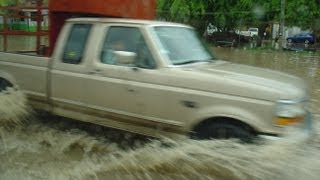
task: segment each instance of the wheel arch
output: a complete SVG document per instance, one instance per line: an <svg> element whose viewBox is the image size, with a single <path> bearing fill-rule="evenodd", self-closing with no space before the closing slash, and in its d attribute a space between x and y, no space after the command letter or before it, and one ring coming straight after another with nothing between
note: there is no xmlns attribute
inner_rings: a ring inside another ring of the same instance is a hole
<svg viewBox="0 0 320 180"><path fill-rule="evenodd" d="M254 134L258 134L258 129L252 125L249 124L243 121L232 117L224 116L218 116L214 117L211 117L203 120L193 126L190 132L191 137L194 133L198 132L204 127L212 123L228 123L237 126L241 127L249 131Z"/></svg>
<svg viewBox="0 0 320 180"><path fill-rule="evenodd" d="M16 79L11 75L10 74L0 70L0 81L4 81L8 82L11 86L12 87L16 88L18 87Z"/></svg>
<svg viewBox="0 0 320 180"><path fill-rule="evenodd" d="M196 127L204 122L210 121L214 121L218 119L226 119L231 122L237 122L248 125L257 132L272 132L273 130L271 126L271 122L269 122L265 119L273 118L269 111L272 111L273 107L268 104L264 104L264 107L268 107L268 111L264 108L254 109L253 107L258 104L254 103L249 106L245 108L244 107L240 107L236 105L224 104L203 108L198 110L190 119L188 123L186 128L189 132L193 131Z"/></svg>

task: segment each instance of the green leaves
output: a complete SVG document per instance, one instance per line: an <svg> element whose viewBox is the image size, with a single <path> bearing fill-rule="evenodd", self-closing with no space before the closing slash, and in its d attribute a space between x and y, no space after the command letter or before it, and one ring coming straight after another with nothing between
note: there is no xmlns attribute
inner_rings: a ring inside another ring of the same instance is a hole
<svg viewBox="0 0 320 180"><path fill-rule="evenodd" d="M320 13L319 9L319 5L316 1L312 0L295 0L293 1L287 1L286 8L286 24L290 26L299 26L303 28L310 28L311 24L316 20L319 19L319 13Z"/></svg>
<svg viewBox="0 0 320 180"><path fill-rule="evenodd" d="M228 30L233 29L240 24L250 26L252 25L257 26L265 22L275 22L280 20L281 0L267 0L269 1L261 0L157 0L158 6L157 10L159 17L172 21L184 22L185 23L194 20L200 20L209 21L215 24L220 30ZM320 4L318 0L286 0L286 11L285 18L287 26L299 26L303 28L309 28L314 24L320 24L315 22L320 18Z"/></svg>
<svg viewBox="0 0 320 180"><path fill-rule="evenodd" d="M9 5L11 1L9 0L0 0L0 6L5 6Z"/></svg>
<svg viewBox="0 0 320 180"><path fill-rule="evenodd" d="M158 5L157 10L159 16L168 20L172 20L176 21L185 22L194 17L200 17L205 15L206 11L206 5L207 1L203 0L196 0L192 1L188 0L159 0L157 1Z"/></svg>

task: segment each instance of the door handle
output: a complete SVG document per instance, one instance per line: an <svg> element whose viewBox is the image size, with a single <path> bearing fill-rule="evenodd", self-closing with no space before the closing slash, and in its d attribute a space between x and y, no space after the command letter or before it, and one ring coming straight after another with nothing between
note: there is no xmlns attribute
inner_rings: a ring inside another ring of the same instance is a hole
<svg viewBox="0 0 320 180"><path fill-rule="evenodd" d="M97 69L95 70L89 71L88 74L92 75L97 74L95 75L100 75L101 74L101 70Z"/></svg>
<svg viewBox="0 0 320 180"><path fill-rule="evenodd" d="M135 90L131 88L126 89L130 92L135 92Z"/></svg>

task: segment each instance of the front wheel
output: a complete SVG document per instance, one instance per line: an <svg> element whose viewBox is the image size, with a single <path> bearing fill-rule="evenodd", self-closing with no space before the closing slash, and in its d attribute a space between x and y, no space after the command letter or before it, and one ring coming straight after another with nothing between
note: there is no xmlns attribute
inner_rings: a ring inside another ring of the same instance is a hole
<svg viewBox="0 0 320 180"><path fill-rule="evenodd" d="M251 129L252 128L247 127L243 125L234 124L226 122L213 122L209 124L208 124L202 128L197 132L196 133L196 137L199 139L233 139L231 138L239 139L244 142L250 142L254 139L255 135Z"/></svg>

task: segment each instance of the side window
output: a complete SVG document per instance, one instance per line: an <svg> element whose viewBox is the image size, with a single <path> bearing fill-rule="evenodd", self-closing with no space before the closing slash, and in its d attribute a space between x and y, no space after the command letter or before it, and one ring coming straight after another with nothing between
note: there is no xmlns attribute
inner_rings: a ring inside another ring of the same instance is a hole
<svg viewBox="0 0 320 180"><path fill-rule="evenodd" d="M101 62L107 64L124 66L137 67L149 69L155 69L155 62L145 41L139 29L134 27L129 27L113 26L108 28L107 35L104 42L100 55ZM126 56L126 55L131 56L128 58L122 58ZM119 53L121 58L119 60Z"/></svg>
<svg viewBox="0 0 320 180"><path fill-rule="evenodd" d="M90 24L74 24L70 32L69 36L64 49L62 60L62 62L72 64L78 64L81 62L87 41L91 26Z"/></svg>

